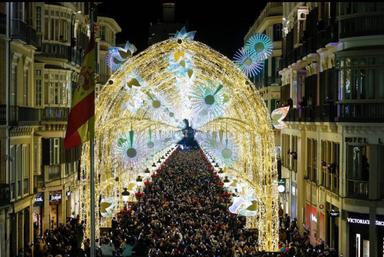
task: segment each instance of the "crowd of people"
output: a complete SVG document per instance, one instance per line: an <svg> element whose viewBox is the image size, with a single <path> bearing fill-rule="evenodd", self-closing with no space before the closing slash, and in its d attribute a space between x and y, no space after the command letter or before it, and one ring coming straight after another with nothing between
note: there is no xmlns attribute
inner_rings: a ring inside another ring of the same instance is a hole
<svg viewBox="0 0 384 257"><path fill-rule="evenodd" d="M112 240L116 249L121 249L121 244L127 244L131 246L135 256L147 256L151 257L160 256L220 256L224 257L243 256L252 256L255 252L254 242L256 241L256 233L244 228L245 218L229 213L230 198L223 188L223 184L218 176L214 174L213 168L199 149L190 151L178 151L168 159L152 178L152 182L145 187L143 196L138 203L127 210L120 213L113 223L113 235Z"/></svg>
<svg viewBox="0 0 384 257"><path fill-rule="evenodd" d="M312 246L310 242L309 231L305 230L303 234L300 234L297 224L297 220L294 218L292 221L288 214L283 214L282 208L279 211L279 236L280 240L279 247L281 253L280 256L283 257L337 257L338 255L336 249L331 248L326 245L324 241L319 242L316 246Z"/></svg>
<svg viewBox="0 0 384 257"><path fill-rule="evenodd" d="M65 224L61 224L56 228L52 230L46 230L43 237L35 239L34 252L36 257L48 257L52 256L54 257L58 255L61 256L82 257L86 255L87 249L83 250L82 245L84 233L84 223L79 221L79 217L74 218L69 218Z"/></svg>
<svg viewBox="0 0 384 257"><path fill-rule="evenodd" d="M271 254L264 253L257 253L255 245L257 241L257 231L245 229L245 217L232 214L227 210L231 203L230 195L223 187L223 183L217 175L201 150L191 150L187 151L176 151L152 176L152 182L146 183L142 194L138 198L138 202L121 211L112 221L112 232L104 233L96 243L97 247L96 257L134 256L141 257L178 256L249 257L254 256L295 257L338 257L337 252L321 242L315 247L310 244L309 232L299 233L296 219L291 220L289 216L280 210L279 215L280 235L279 252ZM69 219L65 225L61 224L56 229L45 232L43 237L35 242L34 256L40 257L61 256L82 257L89 256L90 246L89 238L83 241L84 231L84 225L78 217Z"/></svg>

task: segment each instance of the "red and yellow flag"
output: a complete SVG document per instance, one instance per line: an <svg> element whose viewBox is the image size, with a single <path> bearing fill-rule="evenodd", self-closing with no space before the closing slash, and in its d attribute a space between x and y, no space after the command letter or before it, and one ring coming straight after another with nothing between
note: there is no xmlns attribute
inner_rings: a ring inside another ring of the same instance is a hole
<svg viewBox="0 0 384 257"><path fill-rule="evenodd" d="M72 95L72 104L68 119L66 134L64 141L64 148L72 148L80 145L94 136L94 124L95 102L95 81L96 59L96 46L93 32L87 49L84 58L80 72L77 85Z"/></svg>

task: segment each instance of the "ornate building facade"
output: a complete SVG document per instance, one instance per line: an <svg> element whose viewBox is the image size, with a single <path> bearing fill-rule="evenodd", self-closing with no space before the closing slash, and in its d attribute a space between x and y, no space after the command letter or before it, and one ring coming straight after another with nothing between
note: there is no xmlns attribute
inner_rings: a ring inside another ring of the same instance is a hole
<svg viewBox="0 0 384 257"><path fill-rule="evenodd" d="M67 218L79 214L81 206L79 192L80 170L80 148L65 150L63 146L67 119L71 102L71 93L76 84L83 55L88 43L90 34L89 7L87 3L76 3L13 2L0 4L0 55L5 62L0 62L0 154L0 256L16 256L18 252L29 245L47 229L52 229L65 222ZM114 27L105 29L109 35L108 45L115 45L115 33L122 31L114 20L105 17ZM98 78L108 76L108 69L103 69Z"/></svg>

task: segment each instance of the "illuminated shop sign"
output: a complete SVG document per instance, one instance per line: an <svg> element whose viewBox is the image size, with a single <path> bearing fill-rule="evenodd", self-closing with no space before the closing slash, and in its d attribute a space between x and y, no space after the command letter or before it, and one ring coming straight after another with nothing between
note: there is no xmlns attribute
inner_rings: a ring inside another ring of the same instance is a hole
<svg viewBox="0 0 384 257"><path fill-rule="evenodd" d="M370 224L370 220L368 219L350 218L347 218L348 223L357 224L368 225ZM384 221L376 220L376 226L384 226Z"/></svg>
<svg viewBox="0 0 384 257"><path fill-rule="evenodd" d="M62 195L61 197L61 192L55 191L57 192L51 192L49 198L50 202L57 202L61 201Z"/></svg>
<svg viewBox="0 0 384 257"><path fill-rule="evenodd" d="M37 193L35 196L34 201L35 204L42 204L44 201L44 197L43 193L39 192L41 193Z"/></svg>

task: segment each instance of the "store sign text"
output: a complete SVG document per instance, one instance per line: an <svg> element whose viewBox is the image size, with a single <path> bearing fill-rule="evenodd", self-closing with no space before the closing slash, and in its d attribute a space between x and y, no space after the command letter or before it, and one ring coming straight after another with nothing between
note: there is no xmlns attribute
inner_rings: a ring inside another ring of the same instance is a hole
<svg viewBox="0 0 384 257"><path fill-rule="evenodd" d="M370 224L370 220L366 219L349 218L347 218L348 223L359 224L368 225ZM384 226L384 221L376 220L376 226Z"/></svg>

